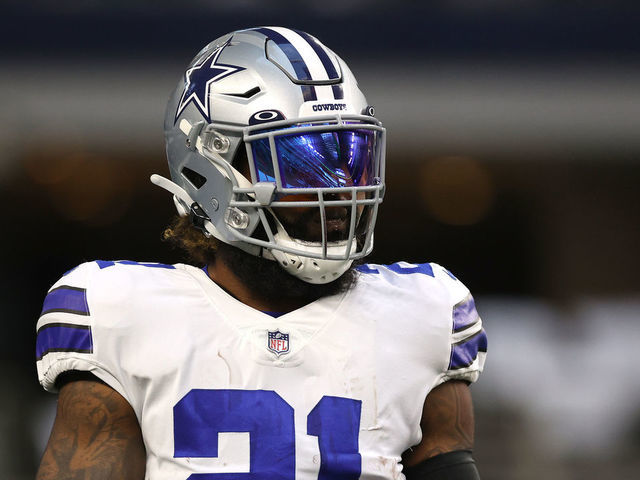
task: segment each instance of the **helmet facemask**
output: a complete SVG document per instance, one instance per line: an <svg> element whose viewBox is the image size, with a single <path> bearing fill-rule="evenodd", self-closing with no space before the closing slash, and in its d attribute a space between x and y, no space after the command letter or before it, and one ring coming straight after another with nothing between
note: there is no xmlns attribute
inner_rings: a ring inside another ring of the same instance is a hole
<svg viewBox="0 0 640 480"><path fill-rule="evenodd" d="M289 272L310 283L325 283L333 280L346 271L354 260L368 255L373 247L373 232L378 206L382 199L384 180L384 131L379 122L371 117L355 115L306 118L295 121L281 121L244 128L243 133L252 187L246 188L238 187L233 189L234 196L229 205L241 211L254 210L259 214L262 235L237 233L238 240L261 246L267 250L266 257L273 257Z"/></svg>

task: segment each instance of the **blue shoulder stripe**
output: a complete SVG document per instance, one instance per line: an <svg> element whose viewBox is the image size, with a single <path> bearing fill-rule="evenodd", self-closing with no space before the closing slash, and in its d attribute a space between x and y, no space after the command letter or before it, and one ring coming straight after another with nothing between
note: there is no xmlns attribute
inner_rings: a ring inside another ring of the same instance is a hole
<svg viewBox="0 0 640 480"><path fill-rule="evenodd" d="M161 263L149 262L140 262L128 260L118 260L114 261L110 260L94 260L101 270L102 269L110 267L117 265L125 265L140 266L152 268L169 269L175 269L175 266Z"/></svg>
<svg viewBox="0 0 640 480"><path fill-rule="evenodd" d="M429 263L401 265L400 261L389 265L381 265L381 266L398 274L405 275L417 273L429 276L434 277L433 269ZM375 268L369 264L363 264L356 267L356 270L362 273L369 274L378 274L380 273L379 269Z"/></svg>
<svg viewBox="0 0 640 480"><path fill-rule="evenodd" d="M297 33L309 44L317 55L323 65L327 74L329 80L338 80L340 77L333 64L326 52L318 42L312 36L305 32L297 30L293 30Z"/></svg>
<svg viewBox="0 0 640 480"><path fill-rule="evenodd" d="M62 312L86 316L90 315L89 308L86 296L86 289L63 285L50 291L45 298L41 315L53 312Z"/></svg>
<svg viewBox="0 0 640 480"><path fill-rule="evenodd" d="M68 352L93 353L93 345L91 327L87 325L80 325L60 323L53 323L45 325L38 330L36 342L36 359L40 361L48 352Z"/></svg>
<svg viewBox="0 0 640 480"><path fill-rule="evenodd" d="M457 343L452 346L449 365L448 369L451 370L464 368L470 366L478 356L478 352L486 352L488 345L487 336L483 328L474 335Z"/></svg>
<svg viewBox="0 0 640 480"><path fill-rule="evenodd" d="M466 329L470 327L478 321L479 317L475 305L474 296L468 295L465 299L454 307L453 312L453 332L455 333Z"/></svg>

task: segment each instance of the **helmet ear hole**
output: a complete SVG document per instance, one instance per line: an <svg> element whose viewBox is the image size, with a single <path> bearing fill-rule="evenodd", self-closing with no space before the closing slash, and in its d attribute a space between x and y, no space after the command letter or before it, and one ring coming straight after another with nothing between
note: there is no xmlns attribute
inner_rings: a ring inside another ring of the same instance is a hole
<svg viewBox="0 0 640 480"><path fill-rule="evenodd" d="M207 181L206 177L187 167L183 167L181 170L182 175L197 189L200 189Z"/></svg>

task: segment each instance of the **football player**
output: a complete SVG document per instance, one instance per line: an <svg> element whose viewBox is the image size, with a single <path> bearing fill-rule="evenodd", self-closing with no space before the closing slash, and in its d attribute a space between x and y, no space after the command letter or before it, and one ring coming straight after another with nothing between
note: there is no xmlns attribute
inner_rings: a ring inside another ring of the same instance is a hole
<svg viewBox="0 0 640 480"><path fill-rule="evenodd" d="M37 479L215 479L219 480L412 479L478 479L473 457L473 412L468 384L476 380L483 367L488 342L468 289L440 265L399 262L391 265L363 264L362 259L372 251L374 223L384 194L385 131L359 89L352 72L338 56L309 34L280 27L263 27L232 32L208 44L188 66L169 102L164 125L171 180L153 174L151 181L171 193L180 217L165 230L165 238L183 247L198 266L99 260L85 263L66 273L48 292L37 328L37 365L40 383L46 390L59 393L56 419Z"/></svg>

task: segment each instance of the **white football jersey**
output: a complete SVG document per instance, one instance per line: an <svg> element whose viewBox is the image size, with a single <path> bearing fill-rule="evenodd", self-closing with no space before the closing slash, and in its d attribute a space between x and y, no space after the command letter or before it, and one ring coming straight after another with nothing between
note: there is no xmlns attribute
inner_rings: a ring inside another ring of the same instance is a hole
<svg viewBox="0 0 640 480"><path fill-rule="evenodd" d="M37 370L43 388L54 392L56 376L70 370L90 371L116 390L131 404L140 423L147 452L146 479L179 480L194 474L214 474L202 478L291 480L340 479L398 479L402 452L421 441L420 420L425 398L431 389L449 379L476 380L484 365L487 340L470 293L462 283L440 265L398 263L386 266L370 264L361 267L357 285L346 293L321 299L277 318L244 305L215 284L202 269L182 264L170 265L124 261L98 261L85 263L64 275L49 291L37 327Z"/></svg>

